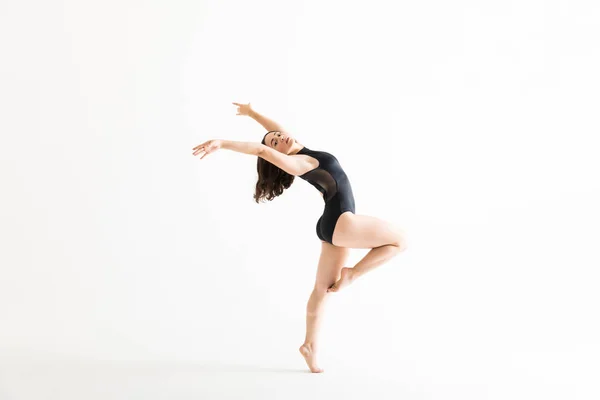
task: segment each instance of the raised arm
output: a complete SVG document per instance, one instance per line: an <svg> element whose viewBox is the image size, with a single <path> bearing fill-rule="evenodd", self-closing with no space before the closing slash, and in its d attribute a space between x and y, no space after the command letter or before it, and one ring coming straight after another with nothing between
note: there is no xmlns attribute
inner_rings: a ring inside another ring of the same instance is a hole
<svg viewBox="0 0 600 400"><path fill-rule="evenodd" d="M242 153L258 156L275 165L289 174L295 176L300 175L311 169L311 165L304 157L298 156L291 156L280 152L268 146L259 143L251 142L244 142L225 140L220 140L221 148L231 150Z"/></svg>
<svg viewBox="0 0 600 400"><path fill-rule="evenodd" d="M304 157L284 154L265 145L254 142L243 142L217 139L213 139L205 142L193 148L193 155L203 155L199 158L202 160L205 156L214 152L220 149L226 149L251 155L255 155L275 165L289 174L297 176L302 174L314 167L310 163Z"/></svg>
<svg viewBox="0 0 600 400"><path fill-rule="evenodd" d="M259 156L263 149L268 147L260 143L235 141L216 139L211 139L193 148L193 155L203 155L199 158L202 159L207 155L215 152L220 149L226 149L246 154Z"/></svg>
<svg viewBox="0 0 600 400"><path fill-rule="evenodd" d="M222 143L221 148L231 150L236 152L243 153L251 155L259 156L260 154L266 146L260 143L252 142L247 142L226 140L222 140L221 143Z"/></svg>
<svg viewBox="0 0 600 400"><path fill-rule="evenodd" d="M250 102L249 104L231 103L238 106L238 115L246 115L250 117L259 123L268 131L274 131L285 132L285 129L281 125L261 114L252 109Z"/></svg>
<svg viewBox="0 0 600 400"><path fill-rule="evenodd" d="M268 131L274 131L285 132L285 130L281 125L270 119L253 110L250 110L249 116L262 125Z"/></svg>

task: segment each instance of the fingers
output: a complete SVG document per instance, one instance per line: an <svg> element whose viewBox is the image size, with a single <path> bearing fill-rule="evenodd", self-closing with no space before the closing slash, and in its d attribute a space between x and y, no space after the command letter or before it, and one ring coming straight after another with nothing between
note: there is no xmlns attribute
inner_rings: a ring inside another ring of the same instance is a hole
<svg viewBox="0 0 600 400"><path fill-rule="evenodd" d="M199 158L202 159L213 151L209 143L210 141L201 144L193 148L193 156L199 155L201 154L203 155Z"/></svg>
<svg viewBox="0 0 600 400"><path fill-rule="evenodd" d="M210 154L210 152L205 150L200 150L202 151L199 151L193 154L194 156L201 155L200 159L203 159L206 155ZM205 154L202 154L203 153Z"/></svg>
<svg viewBox="0 0 600 400"><path fill-rule="evenodd" d="M201 144L200 144L193 148L193 150L200 149L198 148L206 147L209 142L207 142L209 141L205 142Z"/></svg>
<svg viewBox="0 0 600 400"><path fill-rule="evenodd" d="M207 155L210 154L215 150L208 148L206 149L204 149L198 152L198 156L199 155L202 153L205 153L199 158L202 159Z"/></svg>
<svg viewBox="0 0 600 400"><path fill-rule="evenodd" d="M249 113L251 110L251 103L244 104L233 102L232 103L232 104L238 106L236 116L242 116L249 115Z"/></svg>
<svg viewBox="0 0 600 400"><path fill-rule="evenodd" d="M206 144L204 143L193 148L193 154L194 156L204 151L206 151Z"/></svg>

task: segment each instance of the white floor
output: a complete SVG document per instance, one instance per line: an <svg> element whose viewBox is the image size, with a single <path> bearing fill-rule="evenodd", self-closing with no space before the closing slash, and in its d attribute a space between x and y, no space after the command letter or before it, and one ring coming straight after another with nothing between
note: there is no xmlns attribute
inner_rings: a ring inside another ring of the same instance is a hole
<svg viewBox="0 0 600 400"><path fill-rule="evenodd" d="M301 363L287 360L288 364L266 365L174 362L170 363L85 361L81 360L34 360L30 354L21 358L13 354L0 360L0 400L29 400L164 399L390 399L474 399L597 399L599 392L590 375L567 382L563 379L552 380L542 376L533 379L500 365L495 376L474 376L472 382L444 383L431 377L418 376L407 362L391 367L372 365L359 368L328 363L325 374L310 374Z"/></svg>

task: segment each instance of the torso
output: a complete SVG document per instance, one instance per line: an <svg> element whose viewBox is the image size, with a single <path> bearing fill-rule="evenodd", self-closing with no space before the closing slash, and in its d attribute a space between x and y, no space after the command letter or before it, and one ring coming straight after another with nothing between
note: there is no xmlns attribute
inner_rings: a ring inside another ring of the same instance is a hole
<svg viewBox="0 0 600 400"><path fill-rule="evenodd" d="M315 169L318 168L319 164L319 160L311 156L304 154L296 154L293 156L301 157L307 160L309 164L309 167L305 170L301 172L298 176L303 175L310 171ZM324 200L325 198L325 194L320 192L317 192L322 196Z"/></svg>
<svg viewBox="0 0 600 400"><path fill-rule="evenodd" d="M307 169L297 176L307 181L319 190L324 200L328 201L337 193L340 188L346 192L350 192L350 197L352 197L350 183L336 157L330 153L323 151L310 149L305 146L294 155L305 158L310 165Z"/></svg>
<svg viewBox="0 0 600 400"><path fill-rule="evenodd" d="M318 190L322 195L324 203L323 213L317 222L316 229L316 233L321 240L335 245L333 238L336 231L336 225L342 226L338 223L344 216L344 220L355 213L355 202L350 182L337 158L332 154L324 151L308 149L304 146L296 155L308 157L306 159L312 168L297 176L306 181Z"/></svg>

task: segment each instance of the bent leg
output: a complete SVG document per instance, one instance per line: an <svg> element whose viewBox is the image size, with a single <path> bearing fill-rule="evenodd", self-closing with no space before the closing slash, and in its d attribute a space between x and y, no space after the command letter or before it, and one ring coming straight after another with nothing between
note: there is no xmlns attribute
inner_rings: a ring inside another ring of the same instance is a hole
<svg viewBox="0 0 600 400"><path fill-rule="evenodd" d="M370 249L386 245L393 244L406 248L406 241L402 231L397 227L388 221L375 217L364 215L354 214L351 212L345 212L339 218L336 224L332 241L335 246L360 249Z"/></svg>
<svg viewBox="0 0 600 400"><path fill-rule="evenodd" d="M400 252L406 249L406 241L401 230L389 222L375 217L346 213L341 216L335 229L333 240L337 246L356 248L368 248L372 249L352 268L342 268L341 277L328 291L332 292L338 291L349 284L355 279L388 261Z"/></svg>

